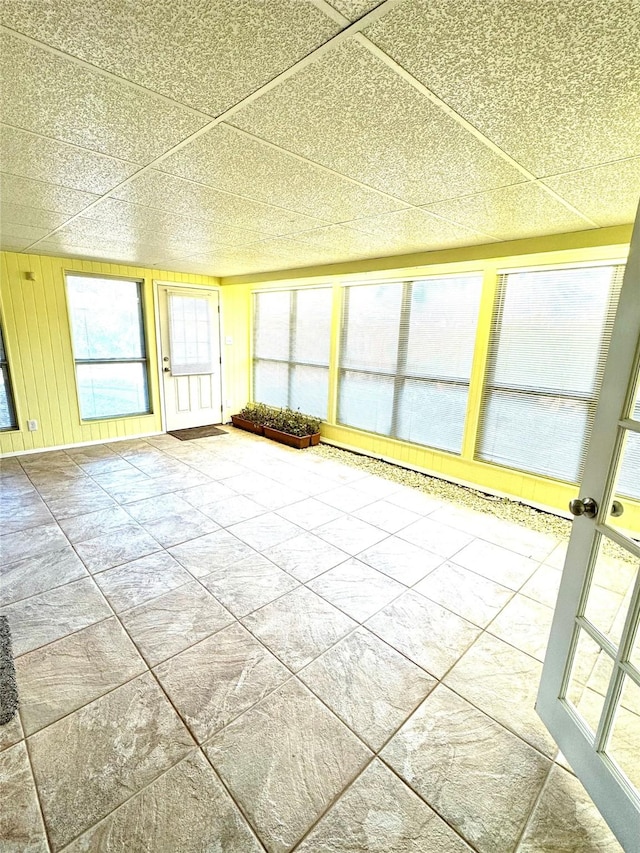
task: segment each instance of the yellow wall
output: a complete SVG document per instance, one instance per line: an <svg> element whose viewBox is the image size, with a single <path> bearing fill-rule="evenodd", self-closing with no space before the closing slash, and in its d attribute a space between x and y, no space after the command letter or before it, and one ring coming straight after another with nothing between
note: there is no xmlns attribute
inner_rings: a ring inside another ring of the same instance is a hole
<svg viewBox="0 0 640 853"><path fill-rule="evenodd" d="M4 454L158 432L161 428L156 339L153 300L153 280L160 280L210 286L220 283L217 278L72 259L1 252L0 271L0 319L2 323L14 394L19 429L0 432L0 454ZM64 282L64 271L73 271L143 279L144 318L150 368L149 373L152 414L82 423L80 418ZM27 419L37 420L40 428L32 433L27 430ZM26 278L26 272L35 273L35 282Z"/></svg>

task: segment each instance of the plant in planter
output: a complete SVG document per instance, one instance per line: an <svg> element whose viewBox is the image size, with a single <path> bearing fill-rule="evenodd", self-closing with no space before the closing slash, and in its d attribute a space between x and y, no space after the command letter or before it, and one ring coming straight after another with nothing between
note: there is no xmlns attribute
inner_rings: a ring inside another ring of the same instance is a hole
<svg viewBox="0 0 640 853"><path fill-rule="evenodd" d="M272 410L272 414L264 424L264 432L265 436L302 450L312 444L318 444L320 437L320 429L321 419L295 411L288 408L277 410Z"/></svg>
<svg viewBox="0 0 640 853"><path fill-rule="evenodd" d="M231 419L234 426L260 435L264 434L263 427L268 420L273 410L264 404L260 403L249 403L236 415L232 415Z"/></svg>

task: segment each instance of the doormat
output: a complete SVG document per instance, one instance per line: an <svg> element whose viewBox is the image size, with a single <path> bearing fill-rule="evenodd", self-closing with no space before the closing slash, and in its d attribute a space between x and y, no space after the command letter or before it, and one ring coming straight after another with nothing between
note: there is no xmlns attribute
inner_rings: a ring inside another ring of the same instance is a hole
<svg viewBox="0 0 640 853"><path fill-rule="evenodd" d="M173 436L182 441L186 440L190 440L226 434L228 432L213 425L206 425L198 427L171 431L168 431L168 434Z"/></svg>
<svg viewBox="0 0 640 853"><path fill-rule="evenodd" d="M9 723L16 714L18 706L18 695L11 644L11 636L7 616L0 616L0 726Z"/></svg>

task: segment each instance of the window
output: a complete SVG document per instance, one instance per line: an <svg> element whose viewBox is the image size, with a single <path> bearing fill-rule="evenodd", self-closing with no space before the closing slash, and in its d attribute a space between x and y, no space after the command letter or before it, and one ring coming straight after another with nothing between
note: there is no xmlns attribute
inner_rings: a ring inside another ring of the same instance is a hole
<svg viewBox="0 0 640 853"><path fill-rule="evenodd" d="M311 288L302 290L260 292L255 294L254 313L253 397L256 401L280 407L286 406L325 419L327 415L329 376L329 357L331 330L332 292L331 288Z"/></svg>
<svg viewBox="0 0 640 853"><path fill-rule="evenodd" d="M482 283L480 275L423 279L401 283L355 285L345 288L339 385L338 421L342 424L404 440L457 453L461 450Z"/></svg>
<svg viewBox="0 0 640 853"><path fill-rule="evenodd" d="M143 325L141 282L137 281L94 277L71 274L67 276L67 284L81 418L87 420L147 413L150 411L148 388L148 370Z"/></svg>
<svg viewBox="0 0 640 853"><path fill-rule="evenodd" d="M9 370L6 355L3 336L1 326L0 328L0 430L8 430L17 428L17 423L10 380Z"/></svg>
<svg viewBox="0 0 640 853"><path fill-rule="evenodd" d="M623 266L598 266L586 268L508 273L500 277L499 305L493 325L489 369L482 410L479 458L521 470L572 482L579 480L595 411L617 298L622 280Z"/></svg>

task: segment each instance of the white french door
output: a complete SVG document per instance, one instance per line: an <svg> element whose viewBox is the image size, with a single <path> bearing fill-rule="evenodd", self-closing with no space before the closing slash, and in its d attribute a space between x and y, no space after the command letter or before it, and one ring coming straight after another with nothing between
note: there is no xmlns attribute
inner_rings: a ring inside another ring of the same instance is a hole
<svg viewBox="0 0 640 853"><path fill-rule="evenodd" d="M161 379L163 390L165 427L167 431L220 423L222 419L222 406L219 313L219 296L217 291L203 288L187 288L179 284L158 284L158 323L160 335Z"/></svg>
<svg viewBox="0 0 640 853"><path fill-rule="evenodd" d="M538 713L626 852L640 852L640 524L637 504L640 491L640 219L637 218L614 327L579 499L571 502L574 520L536 706Z"/></svg>

